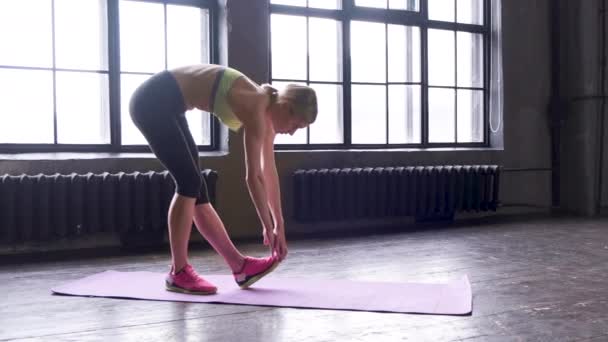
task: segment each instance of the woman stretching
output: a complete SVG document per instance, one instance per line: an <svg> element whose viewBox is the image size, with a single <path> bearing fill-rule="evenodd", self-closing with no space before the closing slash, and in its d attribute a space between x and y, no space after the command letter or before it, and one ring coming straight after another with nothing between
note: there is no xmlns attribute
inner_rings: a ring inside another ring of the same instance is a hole
<svg viewBox="0 0 608 342"><path fill-rule="evenodd" d="M204 64L182 67L157 73L138 87L130 100L130 114L133 121L146 139L152 151L171 175L176 185L176 192L173 197L168 211L168 226L172 260L171 270L166 278L166 290L195 294L212 294L217 292L217 288L197 274L188 260L188 243L193 219L199 232L224 259L231 269L237 283L242 288L246 288L276 268L287 254L279 181L274 158L274 139L276 134L292 134L298 129L306 127L315 121L317 113L317 101L315 91L308 86L290 85L280 92L266 84L260 86L238 71L224 66ZM229 237L221 220L210 203L205 182L200 170L197 146L188 128L185 112L194 108L213 113L220 121L234 131L243 130L247 186L263 228L264 244L270 247L271 256L264 258L255 258L242 255L235 247Z"/></svg>

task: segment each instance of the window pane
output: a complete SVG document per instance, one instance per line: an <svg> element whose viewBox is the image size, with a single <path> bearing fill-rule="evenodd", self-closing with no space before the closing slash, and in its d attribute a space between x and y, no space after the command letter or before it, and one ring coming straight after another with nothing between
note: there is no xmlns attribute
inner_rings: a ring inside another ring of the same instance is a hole
<svg viewBox="0 0 608 342"><path fill-rule="evenodd" d="M108 84L108 78L107 74L92 73L56 72L57 117L57 135L58 143L73 144L97 144L110 143L110 134Z"/></svg>
<svg viewBox="0 0 608 342"><path fill-rule="evenodd" d="M369 7L386 9L387 7L387 0L355 0L355 4L356 6Z"/></svg>
<svg viewBox="0 0 608 342"><path fill-rule="evenodd" d="M317 98L319 112L316 120L310 127L310 143L343 143L344 130L343 119L343 98L341 85L321 84L310 84L315 90Z"/></svg>
<svg viewBox="0 0 608 342"><path fill-rule="evenodd" d="M352 85L352 144L386 144L386 86L366 85Z"/></svg>
<svg viewBox="0 0 608 342"><path fill-rule="evenodd" d="M271 0L271 4L279 4L284 5L297 6L306 7L306 0Z"/></svg>
<svg viewBox="0 0 608 342"><path fill-rule="evenodd" d="M271 21L272 78L295 79L306 79L306 56L307 52L306 41L306 17L296 16L281 15L271 14Z"/></svg>
<svg viewBox="0 0 608 342"><path fill-rule="evenodd" d="M51 71L23 70L0 69L0 93L2 97L0 105L0 143L54 143L53 97L53 80Z"/></svg>
<svg viewBox="0 0 608 342"><path fill-rule="evenodd" d="M451 22L455 22L455 5L454 0L428 0L428 15L430 20L446 21Z"/></svg>
<svg viewBox="0 0 608 342"><path fill-rule="evenodd" d="M420 58L421 54L420 39L420 29L415 27L396 25L388 25L388 65L389 71L388 73L390 82L420 82L421 78L421 63Z"/></svg>
<svg viewBox="0 0 608 342"><path fill-rule="evenodd" d="M285 134L277 134L274 141L275 144L283 144L287 145L300 144L306 144L307 142L307 130L305 129L298 129L293 135Z"/></svg>
<svg viewBox="0 0 608 342"><path fill-rule="evenodd" d="M333 9L341 9L341 4L340 0L308 0L308 7L312 8ZM306 0L271 0L271 4L276 4L293 6L306 7Z"/></svg>
<svg viewBox="0 0 608 342"><path fill-rule="evenodd" d="M172 68L192 64L205 63L209 63L209 42L208 29L209 25L208 10L194 7L167 5L167 58L168 68Z"/></svg>
<svg viewBox="0 0 608 342"><path fill-rule="evenodd" d="M95 70L108 70L107 31L107 13L105 0L55 0L55 22L56 62L57 68Z"/></svg>
<svg viewBox="0 0 608 342"><path fill-rule="evenodd" d="M453 89L431 88L429 90L429 142L434 143L455 143L455 92Z"/></svg>
<svg viewBox="0 0 608 342"><path fill-rule="evenodd" d="M209 52L209 13L207 9L185 6L167 5L167 58L168 68L172 68L191 64L204 63L209 63L210 59ZM186 117L190 131L197 145L211 145L210 132L210 114L199 110L194 109L186 112Z"/></svg>
<svg viewBox="0 0 608 342"><path fill-rule="evenodd" d="M308 3L308 7L313 8L334 9L341 9L341 1L339 0L309 0Z"/></svg>
<svg viewBox="0 0 608 342"><path fill-rule="evenodd" d="M457 60L458 68L457 72L458 82L458 86L467 87L483 87L483 37L481 34L477 34L465 32L457 32L457 44L458 55Z"/></svg>
<svg viewBox="0 0 608 342"><path fill-rule="evenodd" d="M455 36L453 31L430 29L428 31L428 58L429 60L428 65L429 85L446 86L455 86L455 41L454 43Z"/></svg>
<svg viewBox="0 0 608 342"><path fill-rule="evenodd" d="M405 10L412 11L419 11L419 0L389 0L389 9Z"/></svg>
<svg viewBox="0 0 608 342"><path fill-rule="evenodd" d="M129 109L129 103L132 95L136 88L150 77L150 75L139 75L121 74L121 127L122 145L147 145L147 141L134 124L130 116Z"/></svg>
<svg viewBox="0 0 608 342"><path fill-rule="evenodd" d="M298 129L292 136L288 134L277 134L274 141L275 144L307 144L307 129ZM291 82L272 82L272 86L276 88L279 92L288 84L295 84L306 85L305 83Z"/></svg>
<svg viewBox="0 0 608 342"><path fill-rule="evenodd" d="M43 67L52 67L52 0L1 0L0 5L0 65Z"/></svg>
<svg viewBox="0 0 608 342"><path fill-rule="evenodd" d="M461 89L457 91L458 95L458 143L471 142L483 142L484 123L483 114L483 91L463 90Z"/></svg>
<svg viewBox="0 0 608 342"><path fill-rule="evenodd" d="M309 35L310 43L309 59L310 73L310 79L316 81L331 81L336 82L341 81L342 76L341 33L340 22L335 20L327 19L309 18L310 31Z"/></svg>
<svg viewBox="0 0 608 342"><path fill-rule="evenodd" d="M199 110L191 110L186 112L186 117L189 127L191 133L196 144L199 145L211 145L210 133L211 135L210 124L210 117L208 112L204 112Z"/></svg>
<svg viewBox="0 0 608 342"><path fill-rule="evenodd" d="M420 86L390 85L389 88L389 143L393 144L414 143L421 143L421 97Z"/></svg>
<svg viewBox="0 0 608 342"><path fill-rule="evenodd" d="M120 62L122 71L137 72L147 72L154 73L165 69L164 5L162 4L122 0L120 3Z"/></svg>
<svg viewBox="0 0 608 342"><path fill-rule="evenodd" d="M457 21L461 23L484 25L483 14L483 0L457 0Z"/></svg>
<svg viewBox="0 0 608 342"><path fill-rule="evenodd" d="M351 57L352 81L357 82L386 82L386 47L385 24L381 23L373 23L369 22L353 21L351 24Z"/></svg>

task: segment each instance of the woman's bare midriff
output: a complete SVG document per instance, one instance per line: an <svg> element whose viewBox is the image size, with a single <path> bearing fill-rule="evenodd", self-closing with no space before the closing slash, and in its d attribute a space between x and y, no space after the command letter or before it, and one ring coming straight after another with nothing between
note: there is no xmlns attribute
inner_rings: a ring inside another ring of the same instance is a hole
<svg viewBox="0 0 608 342"><path fill-rule="evenodd" d="M170 70L177 82L184 98L184 102L188 110L196 108L203 111L210 112L210 100L212 88L218 72L224 67L211 64L201 64L181 67Z"/></svg>

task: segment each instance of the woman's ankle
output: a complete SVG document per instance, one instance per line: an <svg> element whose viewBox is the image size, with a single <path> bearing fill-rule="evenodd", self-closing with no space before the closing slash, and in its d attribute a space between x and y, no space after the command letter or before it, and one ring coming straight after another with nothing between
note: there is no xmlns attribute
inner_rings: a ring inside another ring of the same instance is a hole
<svg viewBox="0 0 608 342"><path fill-rule="evenodd" d="M232 265L230 265L231 268L233 273L239 273L243 271L245 264L245 256L240 255L237 259Z"/></svg>
<svg viewBox="0 0 608 342"><path fill-rule="evenodd" d="M180 272L188 263L189 262L184 262L186 263L182 263L176 264L178 263L173 263L171 266L171 272L174 274L176 274Z"/></svg>

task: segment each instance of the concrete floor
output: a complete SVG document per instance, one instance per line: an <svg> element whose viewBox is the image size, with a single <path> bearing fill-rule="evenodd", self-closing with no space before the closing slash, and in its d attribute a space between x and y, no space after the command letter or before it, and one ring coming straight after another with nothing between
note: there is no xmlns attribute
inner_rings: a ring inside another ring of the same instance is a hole
<svg viewBox="0 0 608 342"><path fill-rule="evenodd" d="M499 222L490 219L470 220L447 227L431 227L415 230L393 230L346 237L327 236L289 241L289 258L271 275L381 281L442 282L467 273L473 286L473 314L469 316L440 316L262 307L221 304L203 304L60 296L52 295L49 288L67 281L106 270L166 272L170 254L163 252L93 258L72 257L68 260L0 265L0 340L39 341L375 341L608 341L608 219L592 219L537 217ZM229 273L227 266L214 251L199 245L191 248L191 260L200 273ZM259 256L266 254L266 248L259 243L236 242L243 253Z"/></svg>

